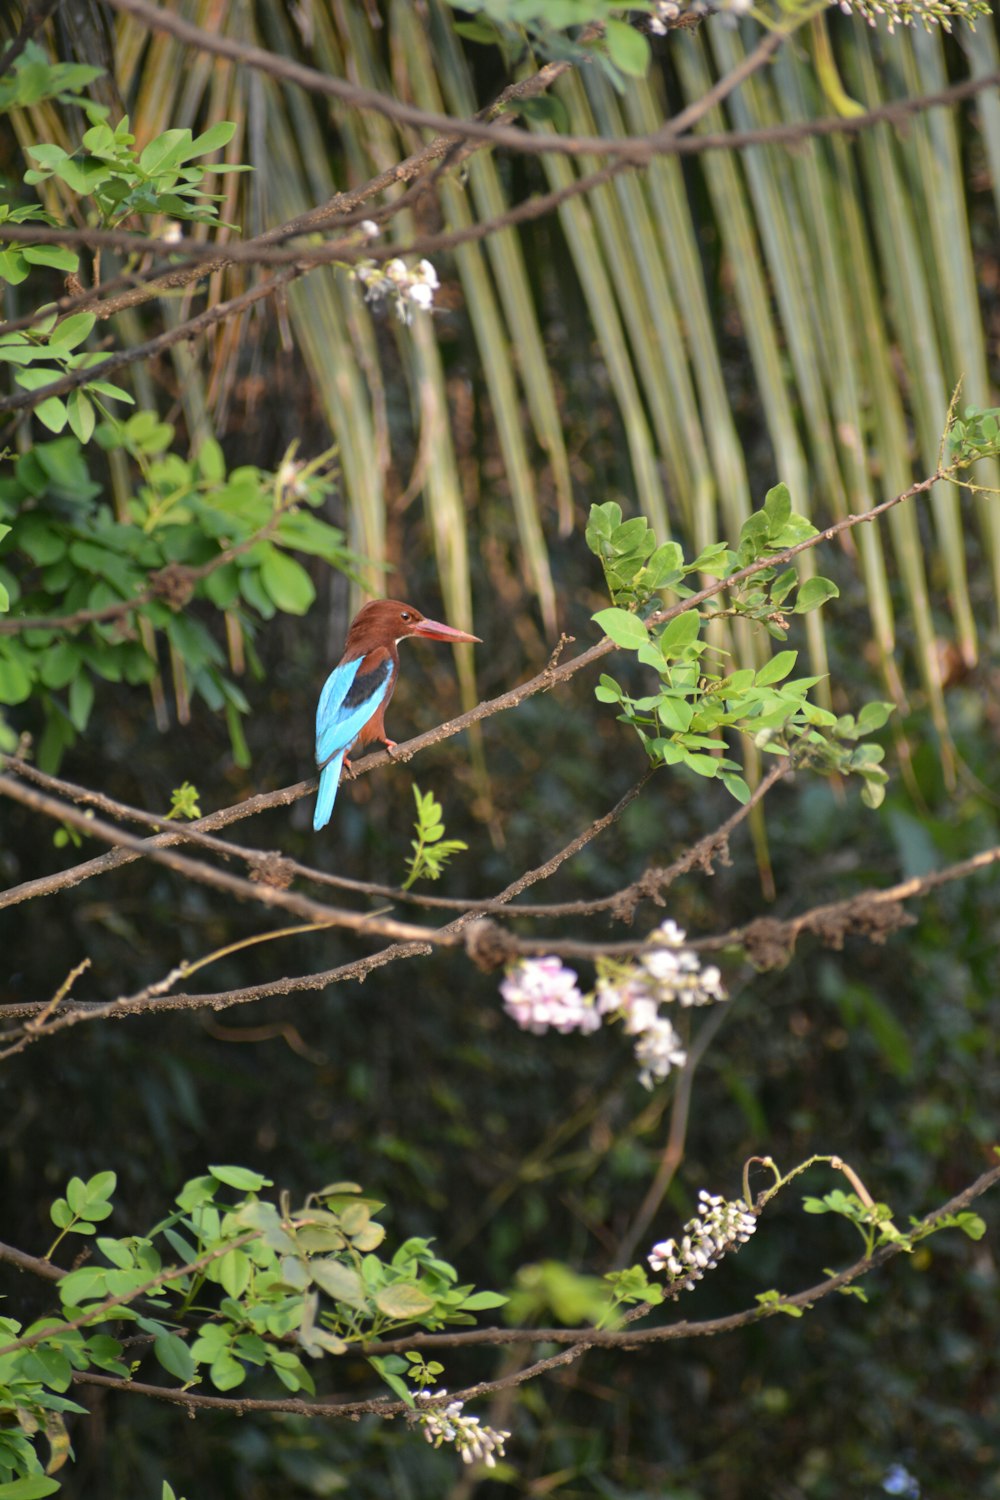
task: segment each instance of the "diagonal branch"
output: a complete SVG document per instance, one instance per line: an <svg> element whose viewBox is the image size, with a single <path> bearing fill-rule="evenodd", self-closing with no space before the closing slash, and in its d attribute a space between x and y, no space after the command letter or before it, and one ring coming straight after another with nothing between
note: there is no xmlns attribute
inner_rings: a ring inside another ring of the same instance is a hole
<svg viewBox="0 0 1000 1500"><path fill-rule="evenodd" d="M120 840L124 847L61 872L23 883L0 894L0 909L76 885L93 876L182 841L192 830L210 832L272 808L288 806L315 791L316 777L272 792L260 793L228 808L220 809L189 826L145 841ZM391 757L386 750L367 756L352 767L352 779L390 763L405 763L422 751L498 713L512 709L535 694L552 689L616 649L607 636L563 664L551 663L528 681L395 748ZM858 525L875 521L895 506L930 490L940 479L948 477L949 470L940 470L866 511L848 515L780 553L763 557L725 579L718 579L690 597L656 613L646 622L651 625L669 622L679 614L696 607L768 567L783 567L798 555Z"/></svg>
<svg viewBox="0 0 1000 1500"><path fill-rule="evenodd" d="M0 399L0 412L32 409L48 398L62 395L170 345L193 337L314 268L300 262L263 284L166 332L144 345L116 353L89 369L81 368L33 391ZM577 195L611 180L619 172L638 165L626 157L547 195L529 199L499 217L433 238L442 249L479 239L502 228L542 217ZM683 134L770 60L786 36L778 30L769 33L726 76L668 121L656 135L667 142ZM121 5L146 7L146 0L115 0ZM380 251L381 258L399 253L399 247ZM210 41L228 43L228 39L212 37ZM551 140L528 135L529 140Z"/></svg>
<svg viewBox="0 0 1000 1500"><path fill-rule="evenodd" d="M64 1013L46 1029L45 1034L92 1019L166 1009L219 1008L305 988L324 989L336 982L351 979L363 980L372 970L402 958L426 954L432 951L428 943L411 942L395 944L369 957L303 980L283 979L242 992L213 997L192 995L162 996L162 986L151 986L137 995L99 1004L78 1005ZM491 905L501 906L530 885L549 877L565 862L617 820L642 789L649 777L648 772L638 784L629 790L608 813L598 819L556 854L534 869L524 873L502 890ZM0 1015L14 1017L34 1016L50 1002L40 1002L26 1006L2 1007ZM458 933L481 914L481 908L471 907L444 930Z"/></svg>

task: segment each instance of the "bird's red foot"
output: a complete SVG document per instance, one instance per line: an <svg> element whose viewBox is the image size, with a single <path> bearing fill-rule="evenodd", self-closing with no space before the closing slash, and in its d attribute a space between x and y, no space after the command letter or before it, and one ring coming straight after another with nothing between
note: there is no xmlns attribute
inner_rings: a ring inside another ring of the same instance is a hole
<svg viewBox="0 0 1000 1500"><path fill-rule="evenodd" d="M391 757L393 752L397 747L398 742L387 738L386 737L383 741L387 752Z"/></svg>

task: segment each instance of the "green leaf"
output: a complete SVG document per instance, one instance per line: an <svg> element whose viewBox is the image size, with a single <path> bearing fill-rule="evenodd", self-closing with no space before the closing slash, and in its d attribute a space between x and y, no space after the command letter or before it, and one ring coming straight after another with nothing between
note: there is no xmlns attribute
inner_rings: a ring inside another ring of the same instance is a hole
<svg viewBox="0 0 1000 1500"><path fill-rule="evenodd" d="M18 285L25 280L30 273L28 265L22 252L12 249L0 251L0 280L4 281L11 285Z"/></svg>
<svg viewBox="0 0 1000 1500"><path fill-rule="evenodd" d="M788 521L791 514L791 497L787 486L782 481L767 492L764 504L764 510L769 526L769 533L772 538L778 536Z"/></svg>
<svg viewBox="0 0 1000 1500"><path fill-rule="evenodd" d="M714 576L722 576L728 567L731 555L726 543L715 543L706 548L685 569L686 573L699 571Z"/></svg>
<svg viewBox="0 0 1000 1500"><path fill-rule="evenodd" d="M230 1297L239 1298L246 1290L250 1282L251 1270L251 1262L249 1257L243 1250L232 1250L216 1263L216 1278Z"/></svg>
<svg viewBox="0 0 1000 1500"><path fill-rule="evenodd" d="M96 316L91 313L82 312L70 316L58 323L50 336L49 344L54 351L60 353L74 349L84 342L96 324Z"/></svg>
<svg viewBox="0 0 1000 1500"><path fill-rule="evenodd" d="M27 700L31 693L32 679L20 660L0 655L0 703L16 705Z"/></svg>
<svg viewBox="0 0 1000 1500"><path fill-rule="evenodd" d="M104 1268L85 1267L69 1273L60 1280L59 1287L60 1297L66 1305L78 1306L85 1301L103 1298L106 1294L108 1273Z"/></svg>
<svg viewBox="0 0 1000 1500"><path fill-rule="evenodd" d="M801 586L796 596L793 611L798 614L810 612L822 606L828 599L839 596L840 591L837 585L827 578L818 576L807 579Z"/></svg>
<svg viewBox="0 0 1000 1500"><path fill-rule="evenodd" d="M857 720L857 727L859 735L866 735L881 729L895 709L895 705L891 703L882 701L873 701L863 706L859 713Z"/></svg>
<svg viewBox="0 0 1000 1500"><path fill-rule="evenodd" d="M60 1392L67 1390L72 1382L72 1366L64 1353L50 1345L39 1343L28 1355L21 1367L29 1378L38 1379L51 1389Z"/></svg>
<svg viewBox="0 0 1000 1500"><path fill-rule="evenodd" d="M606 675L602 674L599 681L599 685L595 690L595 696L600 702L611 703L621 701L623 695L622 690L618 683Z"/></svg>
<svg viewBox="0 0 1000 1500"><path fill-rule="evenodd" d="M54 396L48 398L37 405L34 409L34 414L42 424L54 433L59 433L65 428L68 418L67 408L61 398Z"/></svg>
<svg viewBox="0 0 1000 1500"><path fill-rule="evenodd" d="M60 1487L59 1481L40 1475L34 1475L17 1479L11 1482L0 1484L0 1500L39 1500L56 1492Z"/></svg>
<svg viewBox="0 0 1000 1500"><path fill-rule="evenodd" d="M608 17L605 21L605 36L609 55L612 61L623 73L635 77L645 77L650 59L650 49L647 39L628 23Z"/></svg>
<svg viewBox="0 0 1000 1500"><path fill-rule="evenodd" d="M593 532L595 538L610 538L613 531L622 523L622 509L616 502L610 501L599 505L595 504L591 506L588 522L588 546L591 542L590 533ZM591 548L599 553L599 548Z"/></svg>
<svg viewBox="0 0 1000 1500"><path fill-rule="evenodd" d="M309 1269L315 1284L332 1299L347 1306L363 1310L368 1307L368 1298L363 1281L357 1271L332 1258L312 1259Z"/></svg>
<svg viewBox="0 0 1000 1500"><path fill-rule="evenodd" d="M129 404L134 404L134 397L118 385L103 380L87 381L84 390L102 395L108 398L123 401ZM101 431L107 431L106 427Z"/></svg>
<svg viewBox="0 0 1000 1500"><path fill-rule="evenodd" d="M79 1176L73 1176L68 1182L66 1195L70 1206L74 1213L78 1215L84 1215L88 1204L87 1186Z"/></svg>
<svg viewBox="0 0 1000 1500"><path fill-rule="evenodd" d="M72 391L66 402L69 427L82 443L88 442L93 434L96 422L96 416L91 402L81 389Z"/></svg>
<svg viewBox="0 0 1000 1500"><path fill-rule="evenodd" d="M111 1199L117 1184L117 1177L115 1171L107 1170L93 1175L87 1182L85 1186L88 1205Z"/></svg>
<svg viewBox="0 0 1000 1500"><path fill-rule="evenodd" d="M105 1236L99 1236L96 1240L97 1247L112 1263L116 1267L120 1269L132 1269L135 1263L134 1258L128 1246L120 1240Z"/></svg>
<svg viewBox="0 0 1000 1500"><path fill-rule="evenodd" d="M641 645L648 643L649 635L646 627L637 615L618 608L607 608L591 616L594 622L616 645L626 649L636 650Z"/></svg>
<svg viewBox="0 0 1000 1500"><path fill-rule="evenodd" d="M707 778L713 778L719 775L720 769L719 760L712 756L686 751L682 751L681 761L697 774Z"/></svg>
<svg viewBox="0 0 1000 1500"><path fill-rule="evenodd" d="M175 1200L182 1210L189 1212L202 1204L211 1201L217 1190L217 1180L214 1173L212 1176L202 1176L192 1179L185 1183Z"/></svg>
<svg viewBox="0 0 1000 1500"><path fill-rule="evenodd" d="M657 706L657 714L666 728L676 733L686 733L689 729L694 716L694 706L685 699L663 696Z"/></svg>
<svg viewBox="0 0 1000 1500"><path fill-rule="evenodd" d="M226 471L224 456L220 444L213 438L209 437L203 441L196 455L196 461L201 475L210 482L217 483L224 480Z"/></svg>
<svg viewBox="0 0 1000 1500"><path fill-rule="evenodd" d="M58 560L66 554L66 541L54 528L50 517L30 513L19 519L15 541L18 548L26 553L38 566L46 566Z"/></svg>
<svg viewBox="0 0 1000 1500"><path fill-rule="evenodd" d="M248 1192L257 1192L266 1186L273 1186L272 1180L253 1170L237 1166L221 1166L209 1165L211 1177L224 1184L238 1190Z"/></svg>
<svg viewBox="0 0 1000 1500"><path fill-rule="evenodd" d="M176 128L167 130L149 142L140 155L138 161L139 168L142 172L151 176L162 173L169 167L179 165L190 153L185 150L193 144L190 130Z"/></svg>
<svg viewBox="0 0 1000 1500"><path fill-rule="evenodd" d="M972 1240L977 1241L983 1238L986 1232L986 1224L982 1217L972 1212L964 1211L955 1215L955 1225Z"/></svg>
<svg viewBox="0 0 1000 1500"><path fill-rule="evenodd" d="M798 652L793 650L786 650L777 654L756 673L756 686L764 686L774 684L787 677L794 667Z"/></svg>
<svg viewBox="0 0 1000 1500"><path fill-rule="evenodd" d="M242 1384L246 1377L245 1368L229 1354L223 1354L211 1364L209 1371L210 1378L217 1389L224 1391L230 1390Z"/></svg>
<svg viewBox="0 0 1000 1500"><path fill-rule="evenodd" d="M204 155L223 147L232 139L236 129L235 123L230 121L219 121L204 133L193 140L186 156L182 160Z"/></svg>
<svg viewBox="0 0 1000 1500"><path fill-rule="evenodd" d="M71 273L78 269L79 258L77 253L65 247L45 244L47 245L24 245L22 251L24 260L31 264L55 269Z"/></svg>
<svg viewBox="0 0 1000 1500"><path fill-rule="evenodd" d="M408 1320L421 1317L435 1307L434 1299L419 1287L406 1283L397 1283L383 1288L375 1294L375 1302L381 1312L394 1319Z"/></svg>
<svg viewBox="0 0 1000 1500"><path fill-rule="evenodd" d="M666 657L679 655L697 639L702 624L698 610L690 610L679 615L669 622L657 639L657 645Z"/></svg>
<svg viewBox="0 0 1000 1500"><path fill-rule="evenodd" d="M70 719L75 728L82 733L86 728L95 698L95 690L93 680L88 672L82 670L72 681L69 692L69 709Z"/></svg>
<svg viewBox="0 0 1000 1500"><path fill-rule="evenodd" d="M261 582L274 603L284 612L296 615L304 615L315 600L315 589L311 579L303 566L294 559L272 546L266 553L260 569Z"/></svg>
<svg viewBox="0 0 1000 1500"><path fill-rule="evenodd" d="M467 1311L482 1311L506 1305L510 1298L500 1294L488 1291L482 1291L471 1295L463 1300L461 1307Z"/></svg>
<svg viewBox="0 0 1000 1500"><path fill-rule="evenodd" d="M187 1382L193 1379L196 1373L196 1365L188 1345L185 1340L175 1334L163 1333L154 1340L154 1354L161 1367L180 1381Z"/></svg>
<svg viewBox="0 0 1000 1500"><path fill-rule="evenodd" d="M410 1407L415 1407L415 1399L412 1393L401 1378L390 1366L390 1361L395 1357L391 1356L383 1358L371 1356L368 1361L394 1393Z"/></svg>

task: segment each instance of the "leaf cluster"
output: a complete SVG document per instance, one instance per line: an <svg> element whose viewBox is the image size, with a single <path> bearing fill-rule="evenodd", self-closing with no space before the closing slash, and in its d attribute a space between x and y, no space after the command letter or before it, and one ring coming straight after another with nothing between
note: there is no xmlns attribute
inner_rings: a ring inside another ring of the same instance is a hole
<svg viewBox="0 0 1000 1500"><path fill-rule="evenodd" d="M961 419L956 418L949 426L947 434L947 445L951 459L958 467L967 467L981 459L1000 457L1000 407L981 409L968 405Z"/></svg>
<svg viewBox="0 0 1000 1500"><path fill-rule="evenodd" d="M0 78L0 112L25 108L53 99L63 104L76 104L81 91L103 73L101 68L81 63L49 62L44 50L36 41L28 41L10 71Z"/></svg>
<svg viewBox="0 0 1000 1500"><path fill-rule="evenodd" d="M803 1199L804 1211L816 1215L831 1213L839 1215L852 1224L863 1240L865 1257L870 1257L877 1248L892 1244L907 1252L911 1251L916 1243L944 1229L957 1228L974 1241L982 1238L987 1228L979 1215L969 1211L940 1216L927 1225L911 1218L911 1231L900 1231L893 1221L892 1209L886 1204L879 1202L864 1202L858 1194L835 1189L820 1198L808 1196Z"/></svg>
<svg viewBox="0 0 1000 1500"><path fill-rule="evenodd" d="M45 1432L52 1450L51 1473L69 1454L62 1415L87 1411L66 1397L75 1371L98 1369L127 1380L133 1372L122 1340L106 1331L112 1322L132 1323L164 1370L187 1388L206 1380L220 1392L242 1386L251 1370L268 1370L289 1391L314 1393L314 1382L303 1360L342 1355L381 1336L411 1327L430 1329L475 1322L474 1313L503 1305L505 1297L458 1283L458 1274L422 1237L409 1238L385 1261L378 1254L386 1232L375 1216L384 1205L365 1196L357 1183L336 1182L309 1196L303 1208L294 1211L283 1194L279 1206L258 1196L272 1182L252 1169L222 1164L187 1182L175 1199L176 1208L144 1235L98 1236L95 1225L111 1215L116 1174L104 1171L86 1182L74 1177L50 1213L61 1234L91 1235L105 1264L91 1263L64 1275L56 1285L62 1309L23 1328L15 1319L0 1319L4 1342L42 1335L34 1345L0 1356L0 1422L0 1482L44 1478L33 1438ZM391 1388L412 1406L413 1393L400 1377L413 1366L417 1388L433 1383L442 1366L417 1360L371 1359L370 1363ZM225 1188L240 1194L235 1202L221 1201ZM165 1275L172 1254L181 1274ZM100 1307L108 1298L123 1299L105 1313ZM94 1324L68 1328L92 1313ZM30 1493L52 1494L57 1481Z"/></svg>
<svg viewBox="0 0 1000 1500"><path fill-rule="evenodd" d="M102 228L114 228L135 216L164 215L172 219L217 224L221 195L207 193L203 186L206 176L252 169L244 164L201 165L196 161L227 145L235 131L235 122L221 121L196 138L190 129L168 129L137 152L128 116L113 127L107 123L107 108L81 97L82 90L104 71L88 65L49 62L42 48L31 41L0 84L0 113L28 107L49 99L82 107L90 123L77 150L70 152L55 143L43 142L25 148L34 165L23 175L24 186L32 188L55 178L78 199L89 200L93 206L86 219ZM79 255L67 246L13 242L4 245L0 237L0 280L16 286L37 266L74 274L79 270ZM22 204L0 203L0 224L38 221L57 228L61 221L35 203Z"/></svg>
<svg viewBox="0 0 1000 1500"><path fill-rule="evenodd" d="M281 614L304 615L316 598L311 576L293 553L310 555L347 571L353 565L342 532L313 513L331 490L328 453L299 468L288 460L274 473L243 465L228 471L219 444L207 439L189 459L172 450L173 428L149 411L136 412L127 422L104 421L94 433L100 446L129 460L135 488L112 510L76 436L66 434L25 451L0 483L0 521L7 523L0 538L0 603L9 602L15 615L50 618L118 605L153 587L154 597L113 619L84 625L72 633L51 626L0 636L0 705L18 706L33 696L45 717L38 756L43 767L55 769L63 753L87 727L99 682L150 683L159 671L158 641L165 641L173 665L183 672L189 691L226 716L235 755L245 765L247 757L240 721L250 705L230 671L212 625L219 614L239 636L251 672L262 674L253 646L256 623ZM219 556L248 544L228 561ZM14 738L8 730L2 746L12 748ZM183 569L199 569L193 579Z"/></svg>
<svg viewBox="0 0 1000 1500"><path fill-rule="evenodd" d="M167 129L138 152L127 115L113 129L104 119L104 107L87 104L83 107L93 122L82 138L81 147L71 154L55 143L42 143L26 147L26 154L37 164L23 175L25 184L33 187L54 177L66 185L75 196L93 201L95 221L103 228L114 228L133 216L165 215L174 219L214 224L218 222L218 206L224 196L205 192L202 185L208 175L251 170L245 164L196 165L194 161L227 145L235 132L235 122L221 120L196 138L189 129Z"/></svg>
<svg viewBox="0 0 1000 1500"><path fill-rule="evenodd" d="M0 334L0 362L15 367L14 382L29 391L41 389L69 372L99 364L105 356L101 352L80 349L96 323L96 315L80 312L58 322L55 313L45 314L28 331ZM53 395L39 402L33 413L49 431L60 433L68 426L81 442L88 443L95 430L98 410L104 410L101 398L134 404L134 398L123 388L107 380L95 379L73 390L66 399ZM66 254L60 247L28 246L23 253L47 256L43 263L54 265L56 256Z"/></svg>
<svg viewBox="0 0 1000 1500"><path fill-rule="evenodd" d="M659 681L655 691L637 697L605 673L594 693L599 701L619 705L620 719L635 728L653 765L683 765L700 776L718 779L737 800L747 802L750 792L739 763L725 754L725 734L732 730L751 737L758 749L781 757L793 754L823 771L862 776L866 803L876 807L884 794L883 749L877 745L854 746L857 739L883 726L893 705L872 702L857 716L838 716L808 698L819 677L790 678L798 652L782 650L761 667L730 670L720 660L725 654L702 637L707 624L724 614L738 615L761 624L775 638L787 638L788 614L807 614L839 593L834 582L817 576L801 580L795 567L768 566L766 560L816 533L808 520L792 511L790 493L782 483L768 493L763 508L745 521L735 549L722 542L708 547L688 564L678 543L658 544L647 522L641 517L623 522L620 507L614 502L592 507L586 536L589 547L600 560L614 605L593 615L594 622L620 647L635 654L638 664L654 671ZM657 594L689 599L696 590L686 579L694 573L725 579L756 562L764 565L703 608L687 610L661 625L646 623Z"/></svg>
<svg viewBox="0 0 1000 1500"><path fill-rule="evenodd" d="M468 846L464 841L444 838L445 828L442 820L443 810L431 792L422 793L416 783L413 788L417 812L414 826L416 838L410 842L414 852L407 864L408 875L401 889L408 889L420 878L438 879L455 853L467 850Z"/></svg>

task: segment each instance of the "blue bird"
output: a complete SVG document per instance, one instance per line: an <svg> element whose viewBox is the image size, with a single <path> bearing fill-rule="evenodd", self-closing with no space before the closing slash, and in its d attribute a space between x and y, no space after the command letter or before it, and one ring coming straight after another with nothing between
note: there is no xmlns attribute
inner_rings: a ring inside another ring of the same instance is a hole
<svg viewBox="0 0 1000 1500"><path fill-rule="evenodd" d="M341 660L328 677L321 692L316 719L316 762L321 774L313 824L319 832L330 820L348 750L355 741L361 746L380 739L390 751L397 744L384 733L384 713L394 690L399 668L398 643L405 637L415 635L440 641L479 643L479 638L422 616L418 610L398 600L376 600L364 605L352 621Z"/></svg>

